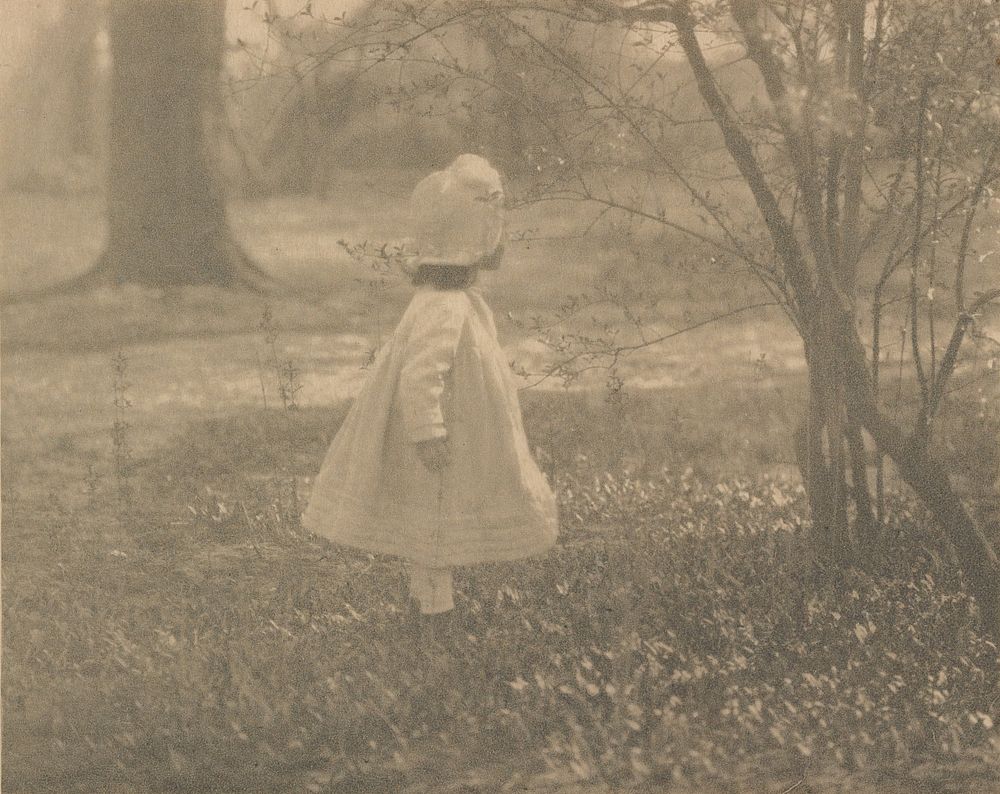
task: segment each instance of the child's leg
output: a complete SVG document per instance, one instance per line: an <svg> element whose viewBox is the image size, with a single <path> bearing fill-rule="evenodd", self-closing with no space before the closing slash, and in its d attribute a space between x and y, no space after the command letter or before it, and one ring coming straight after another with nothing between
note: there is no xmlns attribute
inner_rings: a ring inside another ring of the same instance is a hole
<svg viewBox="0 0 1000 794"><path fill-rule="evenodd" d="M421 613L426 615L442 613L449 611L454 608L452 569L447 567L431 567L413 563L410 566L410 592L419 604Z"/></svg>

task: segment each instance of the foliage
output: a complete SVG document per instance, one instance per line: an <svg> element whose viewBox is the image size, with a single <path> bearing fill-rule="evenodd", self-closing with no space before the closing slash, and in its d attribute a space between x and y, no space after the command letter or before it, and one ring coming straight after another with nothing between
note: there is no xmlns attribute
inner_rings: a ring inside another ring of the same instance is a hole
<svg viewBox="0 0 1000 794"><path fill-rule="evenodd" d="M28 494L5 501L5 785L87 791L115 784L135 790L202 789L349 791L365 786L387 792L446 777L501 782L586 779L620 787L632 784L722 786L764 779L786 787L798 780L934 780L942 791L995 780L998 656L974 627L971 604L941 536L914 503L900 499L865 571L814 567L802 533L803 489L780 479L711 481L674 467L646 477L606 466L601 448L577 450L556 477L563 522L561 546L543 559L520 565L495 565L461 573L458 624L441 647L422 642L404 612L402 572L396 563L328 546L298 529L293 501L267 473L288 442L305 455L291 470L314 471L331 428L329 412L298 410L269 437L254 436L262 417L200 429L136 465L136 497L145 508L128 528L114 529L112 500L78 512ZM180 462L204 458L202 466L185 471ZM162 490L164 471L173 472L172 489ZM558 424L579 414L568 404ZM541 417L528 413L537 440Z"/></svg>

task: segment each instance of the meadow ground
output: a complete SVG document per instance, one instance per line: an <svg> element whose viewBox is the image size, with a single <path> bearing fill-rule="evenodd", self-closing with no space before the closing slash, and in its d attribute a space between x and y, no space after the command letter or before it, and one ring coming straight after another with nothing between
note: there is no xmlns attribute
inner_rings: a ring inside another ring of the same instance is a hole
<svg viewBox="0 0 1000 794"><path fill-rule="evenodd" d="M618 367L625 391L609 391L599 371L567 390L554 378L521 392L529 437L559 494L563 523L560 547L542 561L461 572L460 625L435 649L416 641L401 614L404 583L400 564L331 547L302 533L296 518L323 453L363 376L366 357L402 311L408 289L351 259L337 241L380 240L392 226L404 187L360 178L342 187L352 201L288 200L233 206L233 226L249 251L288 290L261 299L204 289L107 291L9 303L3 309L3 786L12 791L462 791L644 788L657 791L999 791L997 652L978 635L946 546L916 508L900 496L864 571L813 569L802 540L803 498L793 472L789 435L802 410L802 358L797 339L774 309L734 316L633 355ZM573 295L593 294L594 284L640 284L661 333L760 300L751 282L667 240L665 262L638 263L611 228L593 238L520 242L486 286L513 361L536 373L552 358L528 328ZM8 293L66 279L94 260L101 246L100 200L5 196L4 283ZM555 207L545 218L516 216L521 226L570 231L573 221ZM293 391L296 408L283 408L280 387ZM267 306L274 337L259 327Z"/></svg>

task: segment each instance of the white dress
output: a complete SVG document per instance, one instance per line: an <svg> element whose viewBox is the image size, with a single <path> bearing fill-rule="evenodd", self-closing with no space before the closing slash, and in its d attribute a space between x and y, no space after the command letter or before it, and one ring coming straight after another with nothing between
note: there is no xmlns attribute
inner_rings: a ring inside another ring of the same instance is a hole
<svg viewBox="0 0 1000 794"><path fill-rule="evenodd" d="M555 544L558 523L555 497L529 452L512 372L497 338L492 315L478 290L438 290L423 286L415 294L390 341L380 350L370 376L331 445L317 477L302 521L306 528L328 539L371 552L395 555L425 566L443 567L522 558L541 554ZM426 469L415 454L415 442L448 436L451 464L439 474Z"/></svg>

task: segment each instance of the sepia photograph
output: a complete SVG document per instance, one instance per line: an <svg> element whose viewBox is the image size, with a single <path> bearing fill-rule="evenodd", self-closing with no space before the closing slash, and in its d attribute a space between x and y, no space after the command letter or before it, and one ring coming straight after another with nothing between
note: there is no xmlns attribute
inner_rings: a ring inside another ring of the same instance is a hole
<svg viewBox="0 0 1000 794"><path fill-rule="evenodd" d="M2 592L0 786L11 794L662 794L1000 794L1000 2L996 0L3 0L0 6L0 541Z"/></svg>

